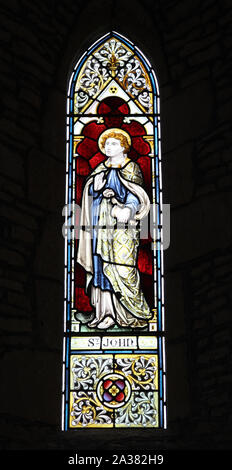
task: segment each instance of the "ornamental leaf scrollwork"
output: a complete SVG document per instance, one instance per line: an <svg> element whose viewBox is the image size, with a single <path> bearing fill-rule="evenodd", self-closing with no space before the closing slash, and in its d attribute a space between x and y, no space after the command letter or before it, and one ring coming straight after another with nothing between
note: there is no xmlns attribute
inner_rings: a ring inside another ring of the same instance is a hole
<svg viewBox="0 0 232 470"><path fill-rule="evenodd" d="M133 390L137 390L141 389L146 390L156 390L155 380L157 368L156 363L156 358L152 356L153 357L143 356L139 356L135 358L131 357L119 358L117 360L117 365L133 386Z"/></svg>
<svg viewBox="0 0 232 470"><path fill-rule="evenodd" d="M112 370L112 358L95 357L81 356L74 356L72 360L72 370L73 389L78 390L82 389L86 390L90 387L94 388L96 380L97 380L104 374Z"/></svg>
<svg viewBox="0 0 232 470"><path fill-rule="evenodd" d="M151 97L151 88L150 81L146 72L142 65L141 61L135 56L133 52L126 47L119 41L113 38L105 43L95 52L89 57L81 71L80 75L75 88L75 112L78 113L82 111L84 107L98 95L111 78L115 78L121 85L124 90L140 103L146 111L150 112L152 106Z"/></svg>
<svg viewBox="0 0 232 470"><path fill-rule="evenodd" d="M73 427L79 426L83 427L87 427L93 425L110 425L112 422L112 416L107 411L99 402L95 396L94 392L88 392L88 396L85 392L73 392L73 403L70 415L71 415L71 423Z"/></svg>
<svg viewBox="0 0 232 470"><path fill-rule="evenodd" d="M135 392L130 402L125 406L117 411L116 425L130 426L132 425L144 427L151 426L157 426L157 410L154 402L155 400L154 393L152 392L145 394L145 392L140 392L142 393Z"/></svg>
<svg viewBox="0 0 232 470"><path fill-rule="evenodd" d="M91 56L87 61L85 66L76 84L75 107L75 112L77 113L81 111L83 107L87 104L89 100L94 98L101 90L103 88L104 84L109 78L109 74L106 68L102 67L98 60Z"/></svg>

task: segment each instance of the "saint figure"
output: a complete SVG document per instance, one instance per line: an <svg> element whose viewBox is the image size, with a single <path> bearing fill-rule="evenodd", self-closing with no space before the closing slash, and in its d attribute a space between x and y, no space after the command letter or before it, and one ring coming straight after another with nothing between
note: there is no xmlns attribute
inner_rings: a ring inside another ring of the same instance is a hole
<svg viewBox="0 0 232 470"><path fill-rule="evenodd" d="M86 291L90 296L90 300L96 314L87 325L91 328L106 329L116 324L121 327L144 328L152 316L148 305L141 288L139 272L137 266L137 254L139 243L139 221L148 214L150 207L150 202L147 194L143 188L143 179L139 165L127 157L131 142L129 134L121 129L112 127L101 134L98 141L100 150L107 156L106 160L98 165L87 179L83 193L77 261L86 271Z"/></svg>

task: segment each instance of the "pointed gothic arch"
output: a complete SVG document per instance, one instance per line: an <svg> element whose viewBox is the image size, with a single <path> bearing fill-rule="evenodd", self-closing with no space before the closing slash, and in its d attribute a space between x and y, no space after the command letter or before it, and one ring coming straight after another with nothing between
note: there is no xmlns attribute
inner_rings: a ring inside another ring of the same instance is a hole
<svg viewBox="0 0 232 470"><path fill-rule="evenodd" d="M158 83L152 65L132 42L114 31L102 37L89 48L74 66L68 85L66 140L66 188L64 236L65 240L64 317L64 333L62 430L90 427L147 427L166 428L166 388L163 261L162 244L162 196L161 163L160 110ZM122 203L134 209L126 223L132 222L133 238L128 224L117 230L108 227L102 214L111 214L112 207L120 209ZM119 141L119 133L122 137L121 146L128 144L126 159L120 166L109 163L109 158L104 146L107 139ZM98 227L88 231L87 222L93 222L94 200L98 211ZM94 178L101 173L106 185L99 190L95 188ZM114 191L113 197L104 196L103 188Z"/></svg>

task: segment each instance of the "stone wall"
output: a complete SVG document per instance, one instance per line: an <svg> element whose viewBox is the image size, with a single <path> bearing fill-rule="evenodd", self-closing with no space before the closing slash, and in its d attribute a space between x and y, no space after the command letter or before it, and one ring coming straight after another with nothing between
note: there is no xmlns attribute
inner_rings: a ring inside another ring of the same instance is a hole
<svg viewBox="0 0 232 470"><path fill-rule="evenodd" d="M162 128L163 188L164 202L171 204L171 244L164 254L168 384L168 429L164 433L153 430L105 432L100 430L88 431L92 449L98 448L119 449L154 447L177 449L224 449L231 446L231 289L231 189L232 185L231 140L231 2L224 0L137 0L131 1L33 0L1 0L0 61L1 110L0 123L1 260L0 277L1 313L1 379L0 440L2 449L51 449L75 447L77 442L84 449L90 445L86 437L86 430L63 434L60 429L61 417L61 383L63 312L63 261L64 245L62 235L65 174L65 127L66 91L71 65L98 37L112 29L125 35L139 46L154 65L160 85Z"/></svg>

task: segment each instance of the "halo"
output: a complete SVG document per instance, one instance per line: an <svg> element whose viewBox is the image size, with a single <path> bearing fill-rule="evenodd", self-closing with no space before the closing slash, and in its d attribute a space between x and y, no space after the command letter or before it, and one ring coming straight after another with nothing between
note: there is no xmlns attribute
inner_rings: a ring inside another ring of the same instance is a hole
<svg viewBox="0 0 232 470"><path fill-rule="evenodd" d="M105 149L103 145L101 143L102 138L105 137L106 137L113 132L120 134L123 134L126 138L128 142L129 146L131 146L131 138L129 134L125 131L119 128L111 128L106 130L101 133L98 139L98 145L101 151L101 152L105 154Z"/></svg>

